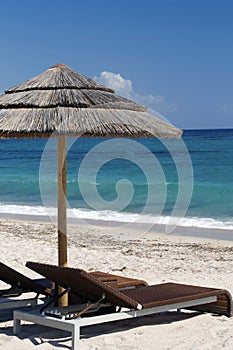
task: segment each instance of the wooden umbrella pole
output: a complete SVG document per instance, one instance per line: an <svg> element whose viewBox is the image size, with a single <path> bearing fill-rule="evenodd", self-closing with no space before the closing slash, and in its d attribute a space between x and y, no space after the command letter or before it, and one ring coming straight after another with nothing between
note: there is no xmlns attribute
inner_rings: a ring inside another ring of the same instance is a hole
<svg viewBox="0 0 233 350"><path fill-rule="evenodd" d="M66 267L67 265L67 225L66 202L66 135L59 135L57 144L58 146L58 262L59 266ZM66 294L60 298L60 306L68 306L68 295ZM63 292L63 288L59 287L59 293Z"/></svg>

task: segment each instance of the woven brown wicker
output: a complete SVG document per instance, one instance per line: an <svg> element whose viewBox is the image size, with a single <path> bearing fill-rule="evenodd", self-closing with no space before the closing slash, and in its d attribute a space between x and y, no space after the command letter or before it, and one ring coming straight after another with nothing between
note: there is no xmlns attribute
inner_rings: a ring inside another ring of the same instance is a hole
<svg viewBox="0 0 233 350"><path fill-rule="evenodd" d="M146 281L138 279L121 276L113 274L106 273L101 271L97 271L93 272L88 272L97 279L103 282L107 282L109 283L114 282L110 285L114 286L119 289L122 288L134 287L138 288L140 287L147 286L148 285Z"/></svg>
<svg viewBox="0 0 233 350"><path fill-rule="evenodd" d="M42 286L41 284L36 281L31 279L15 270L4 264L0 262L0 280L10 285L12 287L8 290L4 290L0 291L0 297L9 296L12 294L17 295L28 292L33 292L37 294L40 294L48 296L51 294L51 290L47 288Z"/></svg>
<svg viewBox="0 0 233 350"><path fill-rule="evenodd" d="M26 266L46 277L53 280L64 288L69 288L74 293L87 300L94 302L99 299L104 295L107 302L113 305L127 307L131 309L150 308L158 306L166 305L215 296L217 297L217 302L204 305L204 309L202 310L202 305L197 307L198 310L218 313L230 316L232 315L232 299L230 294L228 291L221 289L201 287L174 283L166 283L138 288L124 290L120 291L109 284L99 280L92 274L80 269L68 268L64 268L56 266L31 262L27 262ZM225 307L217 308L215 304L224 299Z"/></svg>
<svg viewBox="0 0 233 350"><path fill-rule="evenodd" d="M111 274L100 271L95 271L93 272L89 272L89 274L93 276L100 281L107 283L112 287L118 289L139 288L148 285L144 280L141 280L133 278ZM69 305L74 304L80 303L81 301L80 297L78 297L78 295L71 292L69 294Z"/></svg>

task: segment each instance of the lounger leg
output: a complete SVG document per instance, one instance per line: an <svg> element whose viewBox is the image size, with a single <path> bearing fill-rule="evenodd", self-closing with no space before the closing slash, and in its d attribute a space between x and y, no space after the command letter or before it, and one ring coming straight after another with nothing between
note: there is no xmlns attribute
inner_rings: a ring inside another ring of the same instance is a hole
<svg viewBox="0 0 233 350"><path fill-rule="evenodd" d="M76 323L73 327L72 336L72 350L79 350L79 346L80 332L80 326L77 324Z"/></svg>
<svg viewBox="0 0 233 350"><path fill-rule="evenodd" d="M21 320L14 318L13 330L13 334L15 335L19 334L21 322Z"/></svg>

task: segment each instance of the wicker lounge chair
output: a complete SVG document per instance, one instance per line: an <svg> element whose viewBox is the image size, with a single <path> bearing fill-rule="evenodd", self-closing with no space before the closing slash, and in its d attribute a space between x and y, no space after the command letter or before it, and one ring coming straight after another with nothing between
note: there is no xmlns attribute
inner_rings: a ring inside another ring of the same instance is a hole
<svg viewBox="0 0 233 350"><path fill-rule="evenodd" d="M61 329L72 332L72 349L75 350L79 348L80 327L113 321L154 314L176 309L189 309L193 308L202 309L203 305L205 306L207 311L211 311L211 306L216 313L214 306L219 299L224 300L226 305L218 312L231 317L232 311L232 301L231 296L227 291L220 289L200 287L173 283L168 283L123 290L121 291L107 282L102 282L83 270L70 268L63 268L50 265L28 262L27 266L38 272L48 278L53 278L56 282L67 290L77 294L84 300L89 300L88 304L74 315L67 315L60 318L60 309L58 313L53 311L53 315L47 316L44 307L42 315L38 309L32 312L28 312L14 311L14 334L18 333L20 329L20 321L24 320L49 327ZM118 312L114 312L107 314L87 317L87 312L94 308L101 303L114 306L119 308ZM121 310L126 307L126 311Z"/></svg>
<svg viewBox="0 0 233 350"><path fill-rule="evenodd" d="M39 295L42 295L46 297L51 296L52 292L50 288L52 283L44 278L42 279L33 280L15 270L4 264L0 262L0 280L1 280L12 287L0 291L0 310L23 307L28 306L37 305L39 299ZM33 293L37 294L33 297L24 298L20 299L19 296L25 293Z"/></svg>

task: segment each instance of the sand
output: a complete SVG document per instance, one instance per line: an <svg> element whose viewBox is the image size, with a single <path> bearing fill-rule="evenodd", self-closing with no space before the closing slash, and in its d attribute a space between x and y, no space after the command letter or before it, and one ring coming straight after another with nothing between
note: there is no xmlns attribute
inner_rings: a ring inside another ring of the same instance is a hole
<svg viewBox="0 0 233 350"><path fill-rule="evenodd" d="M78 226L69 226L69 266L79 267L89 271L98 270L143 279L150 283L158 283L171 281L226 289L233 294L233 241L228 241L160 234L156 232L140 237L140 230L123 228L114 230L109 227L105 228L92 225L82 225ZM136 349L159 350L171 349L180 350L206 350L233 349L233 318L186 312L171 312L159 315L89 327L83 329L80 343L83 350L89 349L130 350ZM32 278L40 277L24 266L27 260L57 264L57 244L56 229L52 224L48 223L6 219L0 219L1 261ZM72 338L67 333L34 325L26 325L22 327L22 331L19 336L12 336L12 320L0 320L0 348L6 350L18 349L16 350L35 349L39 350L64 349L70 348Z"/></svg>

